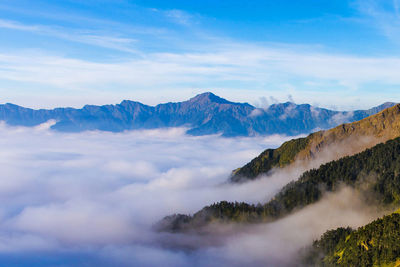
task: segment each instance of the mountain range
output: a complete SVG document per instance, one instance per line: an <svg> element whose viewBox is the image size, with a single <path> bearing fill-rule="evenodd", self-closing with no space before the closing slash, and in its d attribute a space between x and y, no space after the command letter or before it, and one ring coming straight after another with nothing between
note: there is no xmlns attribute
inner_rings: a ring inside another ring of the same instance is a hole
<svg viewBox="0 0 400 267"><path fill-rule="evenodd" d="M116 132L139 129L152 129L170 127L188 127L187 134L196 135L220 134L225 137L282 134L291 136L310 133L316 129L327 129L343 123L356 121L362 119L393 105L395 103L388 102L376 107L367 110L345 111L336 111L312 106L308 104L298 105L290 102L274 104L264 109L257 108L247 103L234 103L208 92L196 96L186 101L174 103L167 103L154 106L149 106L135 101L125 100L119 104L98 106L94 105L87 105L82 108L31 109L8 103L0 105L0 119L10 125L21 126L35 126L50 120L57 121L50 129L66 132L77 132L91 130L96 130Z"/></svg>

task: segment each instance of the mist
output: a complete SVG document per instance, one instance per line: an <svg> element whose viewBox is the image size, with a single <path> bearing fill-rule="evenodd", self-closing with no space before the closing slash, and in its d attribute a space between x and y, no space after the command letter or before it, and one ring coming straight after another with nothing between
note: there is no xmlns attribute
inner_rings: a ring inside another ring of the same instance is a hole
<svg viewBox="0 0 400 267"><path fill-rule="evenodd" d="M289 168L275 172L269 177L242 184L226 184L232 170L246 163L267 148L274 148L292 137L279 136L244 138L223 138L217 135L197 137L185 135L186 129L180 128L112 133L101 132L61 133L49 130L50 122L34 128L12 127L0 124L0 177L0 199L3 204L0 208L0 261L9 266L69 266L203 266L250 265L257 266L290 264L296 257L298 250L307 245L328 229L340 226L359 226L378 216L376 212L364 206L355 193L346 188L335 194L329 194L321 201L274 223L249 226L220 225L211 230L215 234L201 236L185 234L156 233L152 231L153 224L167 215L178 213L192 214L205 206L222 200L255 203L266 202L286 184L300 176L303 168Z"/></svg>

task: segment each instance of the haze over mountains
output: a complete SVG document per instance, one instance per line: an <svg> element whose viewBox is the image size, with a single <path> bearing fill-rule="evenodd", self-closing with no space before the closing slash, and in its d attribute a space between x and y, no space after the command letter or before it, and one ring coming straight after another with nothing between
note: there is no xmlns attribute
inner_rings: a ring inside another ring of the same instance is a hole
<svg viewBox="0 0 400 267"><path fill-rule="evenodd" d="M50 128L58 131L69 132L79 132L89 130L96 130L116 132L139 129L150 129L170 127L185 127L189 128L186 134L195 135L221 134L226 137L282 134L290 136L309 133L317 129L327 129L343 123L356 121L362 119L394 105L394 103L388 102L376 107L367 110L347 111L336 111L312 106L308 104L298 105L290 102L274 104L264 109L257 108L249 104L231 102L208 92L196 96L186 101L181 102L160 104L156 106L150 106L134 101L124 100L120 104L99 106L87 105L80 109L72 108L57 108L49 110L43 109L36 110L7 103L0 106L0 119L10 125L29 126L38 125L53 119L57 122Z"/></svg>

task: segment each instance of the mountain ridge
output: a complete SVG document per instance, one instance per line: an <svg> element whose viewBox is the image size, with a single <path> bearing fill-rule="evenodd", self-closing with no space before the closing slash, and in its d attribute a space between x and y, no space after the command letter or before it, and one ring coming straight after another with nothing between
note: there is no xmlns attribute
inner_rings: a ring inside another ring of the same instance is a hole
<svg viewBox="0 0 400 267"><path fill-rule="evenodd" d="M286 142L276 149L268 149L264 151L257 157L242 167L234 170L230 179L232 182L240 182L255 179L262 174L266 174L276 168L281 168L289 165L295 162L306 162L314 158L326 158L322 163L356 153L373 146L378 143L386 141L394 138L400 136L400 103L393 106L368 117L352 123L343 124L329 130L320 131L312 133L304 138L293 139ZM323 153L334 145L335 151L329 153ZM324 154L324 157L320 156Z"/></svg>
<svg viewBox="0 0 400 267"><path fill-rule="evenodd" d="M0 119L10 125L23 126L34 126L53 119L57 123L50 128L54 130L70 132L77 132L91 130L118 132L128 130L173 127L188 127L187 135L195 135L220 134L226 137L282 134L290 136L309 133L316 128L325 129L335 126L342 122L353 121L364 118L375 112L379 111L383 108L394 103L388 102L376 107L367 110L345 111L336 111L315 107L308 104L302 104L298 105L290 102L274 104L265 109L260 109L246 103L231 102L210 92L206 92L195 96L185 101L164 103L153 106L146 105L136 101L124 100L114 105L86 105L80 108L31 109L8 103L0 105Z"/></svg>

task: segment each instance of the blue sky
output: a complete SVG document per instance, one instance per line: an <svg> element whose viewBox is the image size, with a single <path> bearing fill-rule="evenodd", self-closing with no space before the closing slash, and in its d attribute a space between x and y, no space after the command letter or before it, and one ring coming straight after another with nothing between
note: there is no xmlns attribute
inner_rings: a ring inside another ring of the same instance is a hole
<svg viewBox="0 0 400 267"><path fill-rule="evenodd" d="M365 108L387 101L400 101L399 89L400 81L400 28L399 1L376 1L372 0L354 1L311 0L249 1L206 0L202 1L110 0L62 0L58 1L0 0L0 103L10 102L32 107L81 106L87 103L94 104L117 103L124 99L138 100L148 104L184 100L200 92L211 91L227 99L258 104L261 97L273 97L279 101L286 101L291 97L298 103L310 103L325 107L342 109Z"/></svg>

